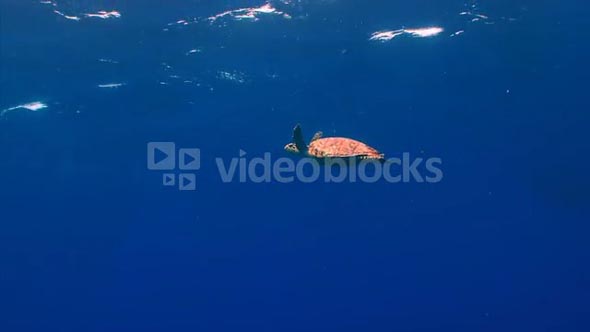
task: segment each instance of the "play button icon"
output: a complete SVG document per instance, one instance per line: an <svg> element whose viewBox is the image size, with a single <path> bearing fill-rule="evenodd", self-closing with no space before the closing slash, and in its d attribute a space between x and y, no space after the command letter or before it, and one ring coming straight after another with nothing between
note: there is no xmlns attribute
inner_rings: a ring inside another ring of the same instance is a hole
<svg viewBox="0 0 590 332"><path fill-rule="evenodd" d="M200 149L194 148L184 148L179 150L179 169L184 170L196 170L200 169Z"/></svg>
<svg viewBox="0 0 590 332"><path fill-rule="evenodd" d="M175 142L149 142L147 146L147 168L150 170L173 170L175 167Z"/></svg>
<svg viewBox="0 0 590 332"><path fill-rule="evenodd" d="M196 178L195 174L189 173L183 173L185 174L180 174L179 179L179 190L182 191L192 191L196 190Z"/></svg>
<svg viewBox="0 0 590 332"><path fill-rule="evenodd" d="M163 185L166 186L174 186L175 184L175 174L171 173L168 173L163 175Z"/></svg>

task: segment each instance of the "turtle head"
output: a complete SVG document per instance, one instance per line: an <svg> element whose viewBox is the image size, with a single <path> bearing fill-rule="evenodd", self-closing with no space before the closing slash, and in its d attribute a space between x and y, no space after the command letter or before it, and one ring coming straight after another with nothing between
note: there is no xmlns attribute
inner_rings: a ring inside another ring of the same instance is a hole
<svg viewBox="0 0 590 332"><path fill-rule="evenodd" d="M294 143L289 143L284 147L285 151L286 151L290 153L296 154L300 154L302 152L296 147L298 146Z"/></svg>

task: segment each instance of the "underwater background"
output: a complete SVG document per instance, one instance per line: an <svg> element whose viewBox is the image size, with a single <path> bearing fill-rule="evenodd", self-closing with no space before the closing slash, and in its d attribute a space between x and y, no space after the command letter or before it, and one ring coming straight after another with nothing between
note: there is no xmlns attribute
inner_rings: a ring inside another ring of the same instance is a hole
<svg viewBox="0 0 590 332"><path fill-rule="evenodd" d="M590 327L590 196L588 114L589 4L584 1L347 0L257 1L135 0L67 1L0 0L0 207L0 331L588 331ZM250 159L270 152L274 158L291 157L282 150L299 122L308 140L319 129L327 136L345 136L367 142L389 156L410 155L441 158L444 177L439 183L335 183L221 182L214 159L232 160L243 150ZM196 190L182 191L162 184L162 172L146 168L146 147L149 142L175 142L177 147L201 149L201 167L196 173ZM391 39L374 39L375 32L392 31ZM443 29L427 37L419 34L431 26Z"/></svg>

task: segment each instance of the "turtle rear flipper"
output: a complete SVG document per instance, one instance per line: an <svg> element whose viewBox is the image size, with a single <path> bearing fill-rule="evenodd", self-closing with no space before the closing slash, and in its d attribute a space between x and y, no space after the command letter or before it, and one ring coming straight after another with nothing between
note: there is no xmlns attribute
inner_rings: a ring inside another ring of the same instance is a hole
<svg viewBox="0 0 590 332"><path fill-rule="evenodd" d="M317 140L322 138L323 134L323 132L319 131L317 132L316 133L311 140L311 142L313 142Z"/></svg>
<svg viewBox="0 0 590 332"><path fill-rule="evenodd" d="M305 153L307 150L307 146L304 141L302 132L301 127L298 123L294 128L293 133L293 142L296 146L300 153Z"/></svg>

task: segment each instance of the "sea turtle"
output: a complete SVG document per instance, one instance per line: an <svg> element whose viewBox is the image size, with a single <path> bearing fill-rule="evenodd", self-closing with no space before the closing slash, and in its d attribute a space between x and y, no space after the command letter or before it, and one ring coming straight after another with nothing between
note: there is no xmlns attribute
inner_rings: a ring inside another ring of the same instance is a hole
<svg viewBox="0 0 590 332"><path fill-rule="evenodd" d="M349 138L337 137L330 137L322 138L322 132L317 132L313 137L309 145L305 145L300 124L293 129L293 142L286 145L285 150L292 153L306 155L321 160L336 158L357 158L363 160L367 159L378 160L384 160L384 155L373 148L361 142Z"/></svg>

